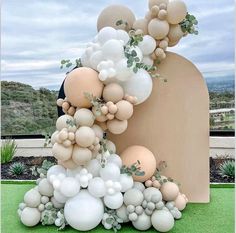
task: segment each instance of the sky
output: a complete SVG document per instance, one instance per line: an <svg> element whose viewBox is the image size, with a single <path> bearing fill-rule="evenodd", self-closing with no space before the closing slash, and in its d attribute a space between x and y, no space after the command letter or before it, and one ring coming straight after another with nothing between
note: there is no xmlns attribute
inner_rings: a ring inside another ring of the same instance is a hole
<svg viewBox="0 0 236 233"><path fill-rule="evenodd" d="M63 59L74 59L79 57L89 41L90 42L97 33L97 18L102 9L111 4L122 4L128 6L135 14L137 18L143 18L147 12L148 6L148 0L66 0L62 1L56 0L5 0L2 2L1 45L2 57L1 64L2 80L22 82L30 85L35 88L44 87L51 89L58 89L64 78L66 70L60 70L60 61ZM203 74L204 78L215 78L220 77L224 78L233 77L234 71L234 0L185 0L188 8L188 12L195 15L199 22L198 28L199 36L190 35L182 39L178 45L168 50L175 52L185 57L193 62Z"/></svg>

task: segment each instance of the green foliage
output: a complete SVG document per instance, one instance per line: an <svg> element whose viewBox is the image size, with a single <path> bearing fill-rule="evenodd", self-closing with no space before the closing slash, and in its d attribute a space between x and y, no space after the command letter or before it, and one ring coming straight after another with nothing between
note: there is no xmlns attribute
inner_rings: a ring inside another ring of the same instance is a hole
<svg viewBox="0 0 236 233"><path fill-rule="evenodd" d="M137 176L144 176L145 174L145 172L143 171L141 171L140 162L138 159L137 162L132 164L130 167L129 167L125 165L124 164L121 168L121 174L126 174L130 176L134 175L133 174Z"/></svg>
<svg viewBox="0 0 236 233"><path fill-rule="evenodd" d="M105 220L103 220L103 224L107 223L107 224L111 225L113 230L115 233L119 230L121 229L121 223L123 223L123 220L118 217L116 213L116 210L108 209L110 208L105 207L105 214L107 215Z"/></svg>
<svg viewBox="0 0 236 233"><path fill-rule="evenodd" d="M183 32L186 33L198 35L198 31L197 31L196 27L198 23L198 22L195 17L195 16L188 13L187 14L185 18L182 22L179 23Z"/></svg>
<svg viewBox="0 0 236 233"><path fill-rule="evenodd" d="M57 219L57 214L58 210L55 208L53 206L51 202L48 202L45 206L45 210L42 212L41 217L41 221L42 225L52 225L54 224L56 219Z"/></svg>
<svg viewBox="0 0 236 233"><path fill-rule="evenodd" d="M33 89L31 86L16 82L12 82L2 81L1 83L2 113L1 117L2 122L1 131L3 136L19 134L18 135L22 134L26 135L31 134L45 134L45 132L51 133L55 131L55 123L57 118L57 114L56 101L58 93L57 91L52 91L45 88L41 88L38 90Z"/></svg>
<svg viewBox="0 0 236 233"><path fill-rule="evenodd" d="M41 167L38 167L34 166L31 168L30 169L32 173L32 175L37 176L41 174L44 174L42 175L46 176L47 172L51 166L52 168L52 166L56 164L47 160L44 160Z"/></svg>
<svg viewBox="0 0 236 233"><path fill-rule="evenodd" d="M101 107L106 103L103 100L97 97L92 95L92 94L85 92L87 93L84 93L85 98L87 98L90 103L91 103L94 108L93 107L94 111L94 112L96 116L100 116L102 114L101 111Z"/></svg>
<svg viewBox="0 0 236 233"><path fill-rule="evenodd" d="M5 142L2 142L1 151L1 164L7 163L11 161L16 151L17 147L17 146L14 140L7 139L9 140L5 140Z"/></svg>
<svg viewBox="0 0 236 233"><path fill-rule="evenodd" d="M233 160L227 160L229 161L225 161L220 167L220 175L223 177L227 177L234 178L235 176L235 161Z"/></svg>
<svg viewBox="0 0 236 233"><path fill-rule="evenodd" d="M80 57L79 59L75 59L75 61L71 61L70 59L65 59L61 60L60 64L61 63L60 69L67 68L73 67L72 66L77 68L82 67L82 63Z"/></svg>
<svg viewBox="0 0 236 233"><path fill-rule="evenodd" d="M124 25L125 28L129 27L128 26L128 22L121 19L116 22L116 26L119 26Z"/></svg>
<svg viewBox="0 0 236 233"><path fill-rule="evenodd" d="M19 175L25 174L26 172L26 168L24 164L20 162L16 162L14 163L10 166L8 171L9 175L14 176L12 177L17 177Z"/></svg>

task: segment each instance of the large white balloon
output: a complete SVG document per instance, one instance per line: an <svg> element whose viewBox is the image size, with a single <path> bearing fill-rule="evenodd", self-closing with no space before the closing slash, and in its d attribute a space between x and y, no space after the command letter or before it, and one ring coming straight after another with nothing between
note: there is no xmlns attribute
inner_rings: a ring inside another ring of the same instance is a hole
<svg viewBox="0 0 236 233"><path fill-rule="evenodd" d="M116 74L115 78L119 80L120 81L125 81L129 79L132 75L133 73L132 69L128 68L127 65L127 58L124 58L117 62L116 67L117 74Z"/></svg>
<svg viewBox="0 0 236 233"><path fill-rule="evenodd" d="M120 180L121 188L122 186L121 192L125 192L129 189L133 187L133 182L134 184L132 176L130 176L126 174L121 174L120 176Z"/></svg>
<svg viewBox="0 0 236 233"><path fill-rule="evenodd" d="M156 210L152 215L151 220L153 227L158 231L162 232L166 232L172 229L174 225L174 219L171 213L167 210Z"/></svg>
<svg viewBox="0 0 236 233"><path fill-rule="evenodd" d="M99 172L101 168L101 165L97 159L93 159L89 161L86 168L90 174L91 173L93 176L93 177L97 177L99 176Z"/></svg>
<svg viewBox="0 0 236 233"><path fill-rule="evenodd" d="M124 45L127 44L130 38L127 32L123 30L119 30L121 29L117 30L117 38L118 40L122 40L124 43Z"/></svg>
<svg viewBox="0 0 236 233"><path fill-rule="evenodd" d="M94 178L89 181L88 190L92 196L93 195L95 197L103 197L105 195L106 191L105 182L100 177L96 177Z"/></svg>
<svg viewBox="0 0 236 233"><path fill-rule="evenodd" d="M24 209L23 210L21 214L21 222L26 226L31 227L37 225L40 221L40 217L41 217L40 213L37 208L33 208L27 207Z"/></svg>
<svg viewBox="0 0 236 233"><path fill-rule="evenodd" d="M117 32L114 28L110 27L106 27L102 28L99 32L97 36L97 40L100 44L104 44L107 41L112 39L116 39L117 37Z"/></svg>
<svg viewBox="0 0 236 233"><path fill-rule="evenodd" d="M66 220L70 226L77 230L84 231L88 231L96 227L101 221L103 217L104 211L104 206L101 200L101 199L93 197L87 190L82 190L74 197L68 200L65 205L64 211L64 215Z"/></svg>
<svg viewBox="0 0 236 233"><path fill-rule="evenodd" d="M91 67L96 70L97 70L97 68L98 64L102 61L103 57L103 55L101 51L97 51L91 55L90 60Z"/></svg>
<svg viewBox="0 0 236 233"><path fill-rule="evenodd" d="M153 87L152 79L148 72L146 70L142 69L141 69L135 74L133 74L129 80L125 82L122 82L121 85L123 86L125 93L130 95L132 96L136 96L138 100L137 104L143 103L150 95L152 91L152 85Z"/></svg>
<svg viewBox="0 0 236 233"><path fill-rule="evenodd" d="M112 39L105 42L105 43L102 47L102 52L105 59L111 59L115 61L117 61L124 57L124 49L122 43L118 40Z"/></svg>
<svg viewBox="0 0 236 233"><path fill-rule="evenodd" d="M47 173L47 178L49 182L51 182L50 180L50 176L53 175L66 174L66 170L63 166L59 165L55 165L51 167L50 167Z"/></svg>
<svg viewBox="0 0 236 233"><path fill-rule="evenodd" d="M100 174L101 178L105 181L110 180L114 181L118 181L120 177L120 168L116 165L113 163L107 163L105 167L100 169Z"/></svg>
<svg viewBox="0 0 236 233"><path fill-rule="evenodd" d="M141 50L144 56L145 55L149 55L154 52L154 51L156 47L156 43L155 39L152 39L154 38L148 35L146 35L142 38L144 39L138 44L138 46Z"/></svg>
<svg viewBox="0 0 236 233"><path fill-rule="evenodd" d="M80 190L80 186L78 182L75 178L71 177L68 177L64 179L61 184L60 188L60 192L66 197L72 197L76 195Z"/></svg>
<svg viewBox="0 0 236 233"><path fill-rule="evenodd" d="M123 195L119 192L117 193L116 193L113 195L106 195L104 198L104 202L107 207L111 209L117 209L121 207L123 203Z"/></svg>
<svg viewBox="0 0 236 233"><path fill-rule="evenodd" d="M122 166L122 161L120 157L121 156L119 156L116 154L111 154L109 157L108 155L107 162L116 164L120 169Z"/></svg>

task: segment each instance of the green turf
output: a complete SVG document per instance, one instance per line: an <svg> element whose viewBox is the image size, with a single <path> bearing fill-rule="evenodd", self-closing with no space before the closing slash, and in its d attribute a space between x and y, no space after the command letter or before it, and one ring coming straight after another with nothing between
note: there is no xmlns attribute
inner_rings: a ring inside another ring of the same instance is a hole
<svg viewBox="0 0 236 233"><path fill-rule="evenodd" d="M208 204L188 204L187 208L183 212L183 216L181 220L176 221L175 227L169 232L176 233L234 233L234 188L228 187L224 188L215 187L211 189L211 202ZM25 233L29 232L38 233L54 233L58 232L56 227L52 226L47 227L39 225L33 228L27 228L21 224L16 213L18 204L21 202L25 192L35 186L32 184L25 184L21 183L17 184L5 184L1 184L2 192L2 233ZM125 225L120 232L139 232L130 225ZM111 231L106 231L100 226L90 232L113 232ZM68 227L64 232L68 233L79 232ZM155 232L153 228L147 232Z"/></svg>

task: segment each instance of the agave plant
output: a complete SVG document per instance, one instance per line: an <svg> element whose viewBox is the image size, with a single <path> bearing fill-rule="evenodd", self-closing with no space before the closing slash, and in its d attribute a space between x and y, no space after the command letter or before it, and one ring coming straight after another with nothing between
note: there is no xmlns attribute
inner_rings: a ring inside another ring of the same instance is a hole
<svg viewBox="0 0 236 233"><path fill-rule="evenodd" d="M229 161L225 161L220 167L220 174L222 177L226 177L233 178L235 177L235 161L233 160L227 160Z"/></svg>
<svg viewBox="0 0 236 233"><path fill-rule="evenodd" d="M20 162L16 162L14 163L10 166L8 171L9 175L14 176L12 177L17 177L19 175L25 174L26 172L26 168L24 164Z"/></svg>

